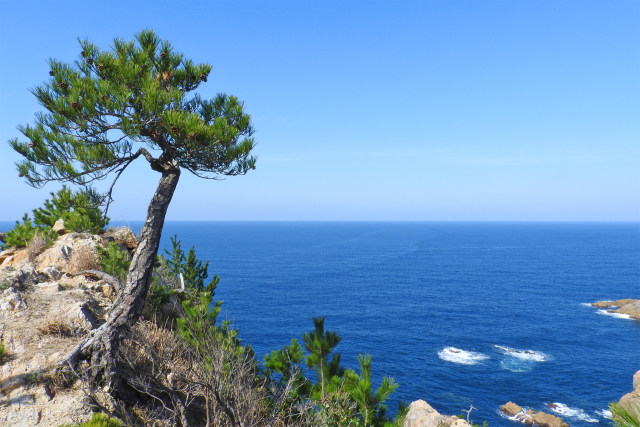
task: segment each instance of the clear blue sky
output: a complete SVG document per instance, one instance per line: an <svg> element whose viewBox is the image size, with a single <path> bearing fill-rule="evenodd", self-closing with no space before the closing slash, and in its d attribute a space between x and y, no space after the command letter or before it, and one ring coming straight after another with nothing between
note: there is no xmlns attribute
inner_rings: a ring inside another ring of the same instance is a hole
<svg viewBox="0 0 640 427"><path fill-rule="evenodd" d="M60 185L50 184L37 191L19 179L13 163L18 158L6 142L19 134L16 125L30 123L40 108L28 90L48 79L47 57L72 62L80 52L76 38L87 38L106 48L115 36L129 40L141 29L151 28L189 58L214 64L214 70L202 92L206 97L222 91L242 98L256 129L258 168L247 175L214 182L183 174L168 214L168 220L581 220L611 221L640 220L640 1L447 0L437 1L182 1L0 1L0 220L14 220L38 205ZM120 179L110 215L115 220L143 219L158 176L142 161Z"/></svg>

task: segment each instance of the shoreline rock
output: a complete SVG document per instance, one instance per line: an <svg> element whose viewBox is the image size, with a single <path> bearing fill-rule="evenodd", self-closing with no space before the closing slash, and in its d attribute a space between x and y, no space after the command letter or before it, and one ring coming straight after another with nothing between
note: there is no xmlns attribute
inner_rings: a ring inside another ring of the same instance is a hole
<svg viewBox="0 0 640 427"><path fill-rule="evenodd" d="M621 397L618 403L622 406L631 411L636 413L640 418L640 370L634 374L633 379L633 390L626 394Z"/></svg>
<svg viewBox="0 0 640 427"><path fill-rule="evenodd" d="M594 307L605 309L610 313L625 314L635 319L640 320L640 300L627 298L628 299L623 299L611 301L598 301L591 304Z"/></svg>
<svg viewBox="0 0 640 427"><path fill-rule="evenodd" d="M510 401L500 407L500 411L513 419L526 425L531 425L543 427L569 427L569 425L563 421L560 417L541 411L536 412L530 409L526 411L520 406Z"/></svg>
<svg viewBox="0 0 640 427"><path fill-rule="evenodd" d="M439 413L424 400L418 400L413 402L409 405L409 409L402 425L404 427L471 427L471 425L464 420L454 416L443 415Z"/></svg>

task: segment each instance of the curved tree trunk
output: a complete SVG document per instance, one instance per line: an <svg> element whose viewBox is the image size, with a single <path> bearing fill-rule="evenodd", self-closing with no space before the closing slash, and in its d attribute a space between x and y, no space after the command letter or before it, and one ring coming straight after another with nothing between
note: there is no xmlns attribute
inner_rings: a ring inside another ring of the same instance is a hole
<svg viewBox="0 0 640 427"><path fill-rule="evenodd" d="M119 292L104 324L93 331L70 352L60 364L60 368L70 367L75 370L81 360L90 360L90 376L92 381L106 385L112 393L119 394L122 390L123 373L117 363L119 346L129 329L135 324L142 312L151 281L152 271L155 264L166 213L179 179L180 170L177 166L164 169L155 193L149 205L146 219L140 234L140 241L131 261L124 288Z"/></svg>

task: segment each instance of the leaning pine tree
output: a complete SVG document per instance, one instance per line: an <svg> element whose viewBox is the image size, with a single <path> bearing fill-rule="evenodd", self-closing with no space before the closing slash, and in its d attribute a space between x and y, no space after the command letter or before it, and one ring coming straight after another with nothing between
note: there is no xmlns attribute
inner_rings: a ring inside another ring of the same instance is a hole
<svg viewBox="0 0 640 427"><path fill-rule="evenodd" d="M10 145L25 158L17 164L19 173L31 186L40 187L50 181L67 182L83 186L100 179L111 177L112 181L106 198L108 207L114 185L125 169L138 159L146 159L151 170L160 173L159 182L149 205L146 219L140 234L140 241L131 262L125 282L103 325L96 329L65 357L59 366L75 369L83 360L89 363L89 379L105 386L116 395L126 394L126 373L118 360L119 345L141 314L150 284L166 213L183 168L199 177L214 179L224 176L240 175L255 167L255 159L249 154L254 146L250 116L243 112L243 104L234 97L220 94L211 100L204 100L194 92L208 77L212 67L205 64L195 64L174 51L168 42L160 40L154 32L146 30L139 33L131 43L116 39L111 50L102 51L88 41L80 41L81 54L72 66L51 59L50 80L32 91L46 112L36 116L35 125L18 127L26 140L11 139Z"/></svg>

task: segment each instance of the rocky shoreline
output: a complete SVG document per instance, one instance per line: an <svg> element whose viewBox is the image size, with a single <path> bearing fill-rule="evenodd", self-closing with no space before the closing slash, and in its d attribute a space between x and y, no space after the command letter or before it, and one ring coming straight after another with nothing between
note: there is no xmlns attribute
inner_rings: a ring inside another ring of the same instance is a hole
<svg viewBox="0 0 640 427"><path fill-rule="evenodd" d="M590 304L594 307L600 308L605 310L610 313L615 313L628 316L634 319L640 320L640 300L636 299L619 299L621 300L609 301L600 301Z"/></svg>

